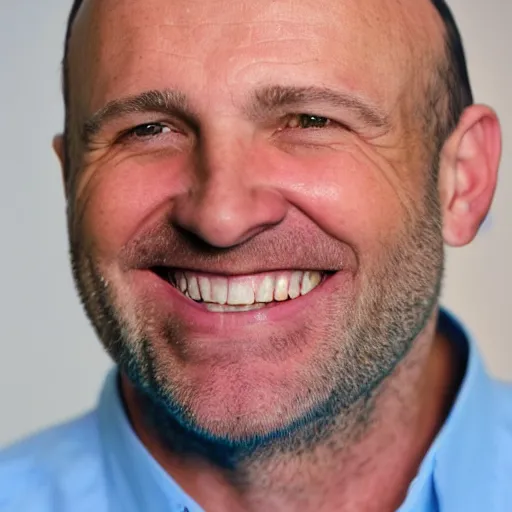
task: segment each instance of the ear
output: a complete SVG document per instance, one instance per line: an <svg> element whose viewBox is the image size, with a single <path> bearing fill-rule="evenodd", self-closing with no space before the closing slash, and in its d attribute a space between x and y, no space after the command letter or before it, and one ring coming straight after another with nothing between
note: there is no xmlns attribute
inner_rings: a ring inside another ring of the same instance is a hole
<svg viewBox="0 0 512 512"><path fill-rule="evenodd" d="M67 174L65 154L65 143L63 134L57 134L53 139L52 145L55 153L59 160L61 167L61 173L64 186L64 189L67 195L67 178L68 178Z"/></svg>
<svg viewBox="0 0 512 512"><path fill-rule="evenodd" d="M499 121L494 110L482 105L474 105L467 108L461 117L458 126L446 142L441 152L439 174L439 186L443 219L443 235L445 243L456 247L465 245L472 241L489 211L497 182L497 175L501 153L501 131Z"/></svg>

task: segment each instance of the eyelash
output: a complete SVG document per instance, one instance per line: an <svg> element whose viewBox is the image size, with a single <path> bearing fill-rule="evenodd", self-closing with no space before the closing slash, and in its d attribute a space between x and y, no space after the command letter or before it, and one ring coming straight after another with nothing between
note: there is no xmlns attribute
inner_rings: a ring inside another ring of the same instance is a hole
<svg viewBox="0 0 512 512"><path fill-rule="evenodd" d="M293 114L287 118L288 124L287 128L294 129L299 128L303 130L310 129L320 129L325 128L332 125L335 122L326 117L313 114L305 113L298 114ZM300 126L304 122L311 122L313 126ZM317 126L318 123L322 126ZM293 125L290 126L291 121Z"/></svg>
<svg viewBox="0 0 512 512"><path fill-rule="evenodd" d="M285 118L285 126L280 130L287 129L295 129L308 130L312 129L317 130L325 128L332 125L335 122L326 117L313 114L302 113L290 115ZM173 129L164 123L160 122L153 122L151 123L143 123L132 128L123 133L120 138L124 140L132 138L141 140L154 138L173 132ZM153 129L162 130L157 133L139 134L138 136L137 132L143 129Z"/></svg>
<svg viewBox="0 0 512 512"><path fill-rule="evenodd" d="M144 123L136 126L124 132L121 136L121 140L124 140L132 138L137 139L146 139L158 137L165 134L173 131L170 127L163 123L159 122L154 122L150 123ZM149 128L151 127L163 130L162 132L137 135L137 131L139 131L145 128Z"/></svg>

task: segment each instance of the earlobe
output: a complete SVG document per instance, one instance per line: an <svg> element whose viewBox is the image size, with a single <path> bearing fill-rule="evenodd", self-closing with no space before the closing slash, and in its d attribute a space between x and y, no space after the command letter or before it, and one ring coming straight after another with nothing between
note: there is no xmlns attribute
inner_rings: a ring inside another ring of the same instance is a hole
<svg viewBox="0 0 512 512"><path fill-rule="evenodd" d="M472 241L477 233L490 208L497 181L497 175L501 153L501 133L499 121L494 111L488 107L481 105L473 105L464 112L457 127L446 143L442 151L440 162L439 184L443 215L443 235L446 243L453 246L463 246Z"/></svg>

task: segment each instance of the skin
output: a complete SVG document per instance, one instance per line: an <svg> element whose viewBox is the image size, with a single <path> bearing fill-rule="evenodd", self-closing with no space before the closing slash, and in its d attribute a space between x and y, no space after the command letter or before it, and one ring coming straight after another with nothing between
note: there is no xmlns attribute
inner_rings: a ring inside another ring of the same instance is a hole
<svg viewBox="0 0 512 512"><path fill-rule="evenodd" d="M393 511L400 505L419 465L448 410L461 375L449 341L436 331L437 302L442 271L442 243L463 246L473 239L492 202L500 153L500 127L493 111L479 104L468 108L441 151L438 182L431 180L433 161L419 110L435 63L443 57L442 26L429 2L368 2L363 9L356 0L309 2L210 2L90 0L81 9L73 33L70 52L71 120L71 169L64 168L70 215L69 222L75 274L85 305L103 343L121 366L123 399L135 430L152 455L208 511L291 510ZM204 331L181 316L175 299L163 295L155 278L139 268L142 254L163 253L171 266L238 275L278 269L319 269L339 271L308 306L278 320L259 323L257 329L221 316L213 330ZM249 109L255 88L275 85L308 87L320 85L363 98L387 118L386 125L371 125L346 108L310 101L276 113ZM112 101L149 91L175 89L186 95L195 121L152 113L133 113L110 121L85 142L80 136L83 124ZM158 121L173 129L155 138L116 143L120 134L138 125ZM289 119L299 113L314 113L337 121L320 129L290 129ZM231 457L219 462L207 448L221 445ZM305 421L312 409L324 411L325 421ZM54 145L63 162L63 138L57 137ZM266 434L281 432L279 441L265 441Z"/></svg>

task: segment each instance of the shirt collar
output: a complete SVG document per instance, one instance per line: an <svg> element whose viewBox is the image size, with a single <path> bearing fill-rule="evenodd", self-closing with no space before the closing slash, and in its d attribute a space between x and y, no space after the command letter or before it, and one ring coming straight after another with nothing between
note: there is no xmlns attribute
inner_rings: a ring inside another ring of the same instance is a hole
<svg viewBox="0 0 512 512"><path fill-rule="evenodd" d="M456 510L456 502L463 495L467 501L468 491L480 494L485 491L474 470L475 456L478 456L479 474L490 469L494 447L483 446L491 442L492 436L488 431L493 422L488 419L492 413L490 379L485 370L476 345L457 320L446 311L441 309L438 322L439 328L455 343L462 357L467 358L467 367L459 391L446 421L424 459L416 477L411 485L406 499L398 512L433 510L433 502L443 505L442 509ZM108 488L115 494L111 498L119 510L125 512L148 510L155 512L201 512L201 508L184 492L153 458L135 434L127 417L119 395L117 368L113 368L107 377L100 399L98 410L100 430L107 468ZM458 472L454 479L454 471Z"/></svg>
<svg viewBox="0 0 512 512"><path fill-rule="evenodd" d="M411 485L406 499L399 512L417 512L429 510L460 510L460 503L468 501L469 494L475 493L475 503L478 501L476 495L485 492L482 485L481 475L486 474L494 455L487 445L492 439L491 427L494 423L491 417L493 411L492 402L492 385L473 337L467 332L457 319L445 310L441 308L438 321L438 329L445 334L454 344L461 358L466 359L466 370L456 397L444 424L423 460L416 477ZM478 461L479 471L475 471L475 461Z"/></svg>
<svg viewBox="0 0 512 512"><path fill-rule="evenodd" d="M494 430L499 423L496 407L493 382L485 367L474 338L462 326L455 318L444 312L440 323L449 337L461 346L466 345L468 352L468 360L466 372L455 402L444 425L432 447L435 460L433 471L435 488L441 510L460 510L460 503L477 504L487 503L491 504L492 498L487 485L493 485L492 476L497 458L496 432Z"/></svg>
<svg viewBox="0 0 512 512"><path fill-rule="evenodd" d="M120 512L137 512L143 510L151 510L151 512L201 512L201 508L191 499L163 469L150 454L132 429L120 397L118 372L115 367L107 376L100 398L98 409L99 427L106 466L107 487L111 506Z"/></svg>

